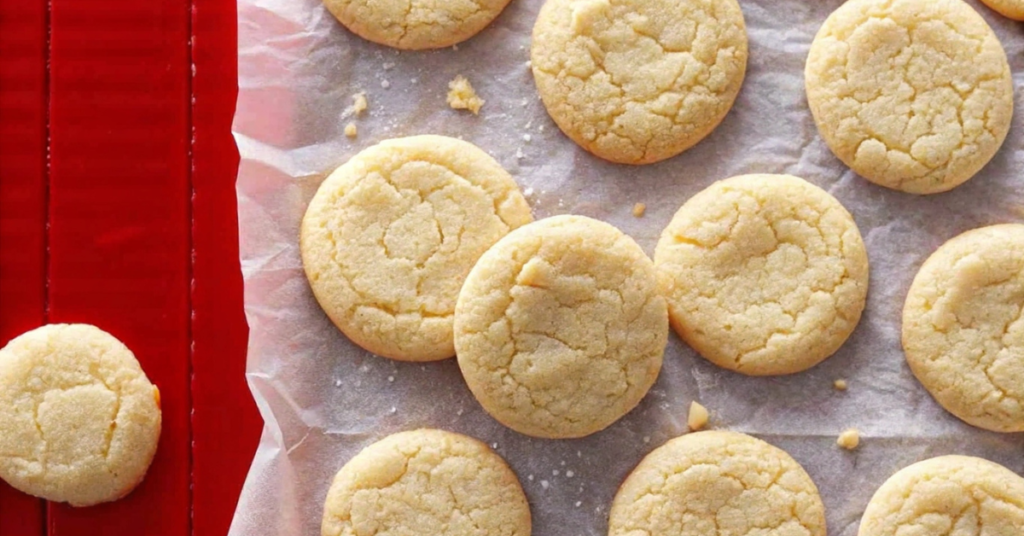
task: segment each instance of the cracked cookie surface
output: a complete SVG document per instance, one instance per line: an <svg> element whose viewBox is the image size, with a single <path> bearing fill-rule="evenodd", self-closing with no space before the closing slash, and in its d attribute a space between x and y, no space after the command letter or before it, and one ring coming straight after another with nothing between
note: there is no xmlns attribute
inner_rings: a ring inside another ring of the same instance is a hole
<svg viewBox="0 0 1024 536"><path fill-rule="evenodd" d="M668 331L666 304L658 292L654 266L636 242L609 224L579 216L556 216L527 225L509 234L484 254L471 272L458 298L455 321L455 343L459 365L471 391L487 412L508 427L527 435L549 438L581 437L602 430L634 408L654 383L660 370Z"/></svg>
<svg viewBox="0 0 1024 536"><path fill-rule="evenodd" d="M888 479L872 497L861 520L858 536L1007 536L1024 534L1024 479L1003 466L983 459L964 456L942 456L916 463L901 470Z"/></svg>
<svg viewBox="0 0 1024 536"><path fill-rule="evenodd" d="M369 41L400 49L419 50L447 47L469 39L482 30L500 14L510 0L322 0L328 11L352 32Z"/></svg>
<svg viewBox="0 0 1024 536"><path fill-rule="evenodd" d="M868 261L864 244L852 217L833 196L800 178L786 175L744 175L716 182L684 203L663 232L655 251L655 260L668 302L673 328L691 347L716 365L749 375L774 375L795 373L814 366L838 350L853 331L865 306L868 283Z"/></svg>
<svg viewBox="0 0 1024 536"><path fill-rule="evenodd" d="M849 0L829 16L812 43L805 70L807 98L818 129L831 151L856 173L879 185L911 193L926 194L949 190L973 177L996 153L1009 131L1013 105L1013 84L1005 51L990 27L973 8L961 0Z"/></svg>
<svg viewBox="0 0 1024 536"><path fill-rule="evenodd" d="M982 2L995 11L1008 18L1020 21L1024 21L1024 0L981 0Z"/></svg>
<svg viewBox="0 0 1024 536"><path fill-rule="evenodd" d="M609 536L826 536L824 507L815 484L801 466L785 452L763 441L740 433L720 431L707 431L688 434L671 440L646 456L622 484L612 504L609 522Z"/></svg>
<svg viewBox="0 0 1024 536"><path fill-rule="evenodd" d="M1024 224L1003 224L971 230L950 240L933 253L923 265L912 283L903 311L902 340L907 361L916 377L944 408L969 424L997 432L1024 432Z"/></svg>
<svg viewBox="0 0 1024 536"><path fill-rule="evenodd" d="M161 427L161 414L158 389L148 380L131 351L113 336L91 325L77 324L54 324L38 328L13 339L0 352L0 478L23 492L57 502L67 502L74 506L88 506L117 499L127 494L142 481L156 451Z"/></svg>
<svg viewBox="0 0 1024 536"><path fill-rule="evenodd" d="M736 0L549 0L543 5L533 30L531 64L537 88L551 117L567 136L594 155L617 163L646 164L669 158L690 148L710 133L726 116L742 86L747 60L747 37L742 13Z"/></svg>
<svg viewBox="0 0 1024 536"><path fill-rule="evenodd" d="M308 207L302 223L300 246L306 276L321 307L342 332L361 347L382 356L407 361L433 361L454 356L452 326L455 303L462 283L478 258L505 233L533 220L529 207L514 180L494 159L469 142L441 136L417 136L389 140L364 150L336 170L322 184Z"/></svg>
<svg viewBox="0 0 1024 536"><path fill-rule="evenodd" d="M322 536L373 536L377 535L430 536L530 536L531 518L528 503L517 478L501 457L477 440L458 434L439 430L422 429L394 434L367 447L349 461L337 474L328 492L324 510Z"/></svg>

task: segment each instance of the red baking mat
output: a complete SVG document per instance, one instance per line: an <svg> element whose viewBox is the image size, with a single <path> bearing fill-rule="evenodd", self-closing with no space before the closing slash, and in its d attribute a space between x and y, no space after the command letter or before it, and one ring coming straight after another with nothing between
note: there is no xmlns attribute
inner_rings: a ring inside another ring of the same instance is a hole
<svg viewBox="0 0 1024 536"><path fill-rule="evenodd" d="M262 426L243 377L247 333L242 312L234 183L238 157L229 132L237 85L235 4L224 0L157 0L142 3L117 0L0 0L0 345L20 332L46 322L91 322L126 341L162 394L164 425L158 454L144 483L125 500L83 510L45 503L0 486L0 535L181 535L218 536L225 535Z"/></svg>

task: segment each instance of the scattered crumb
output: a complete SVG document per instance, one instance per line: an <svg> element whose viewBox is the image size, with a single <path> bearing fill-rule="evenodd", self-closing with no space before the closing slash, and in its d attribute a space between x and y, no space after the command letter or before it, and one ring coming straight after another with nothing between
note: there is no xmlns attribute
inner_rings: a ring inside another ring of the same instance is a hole
<svg viewBox="0 0 1024 536"><path fill-rule="evenodd" d="M468 80L463 75L458 75L448 84L449 90L447 97L447 102L452 109L467 109L477 116L482 106L486 103L483 99L479 98Z"/></svg>
<svg viewBox="0 0 1024 536"><path fill-rule="evenodd" d="M394 382L394 376L392 375L393 376L388 376L387 380L389 381L387 382Z"/></svg>
<svg viewBox="0 0 1024 536"><path fill-rule="evenodd" d="M534 191L535 190L531 187L526 187L528 188L524 189L523 193L525 197L529 197L533 195Z"/></svg>
<svg viewBox="0 0 1024 536"><path fill-rule="evenodd" d="M575 507L579 508L582 504L582 501L576 501L575 506Z"/></svg>
<svg viewBox="0 0 1024 536"><path fill-rule="evenodd" d="M856 449L860 443L859 430L852 428L842 431L837 440L837 445L845 449L850 450Z"/></svg>
<svg viewBox="0 0 1024 536"><path fill-rule="evenodd" d="M410 81L410 83L414 85L418 83L418 78L411 78Z"/></svg>
<svg viewBox="0 0 1024 536"><path fill-rule="evenodd" d="M525 62L526 68L530 69L531 67L532 69L532 61L528 60Z"/></svg>
<svg viewBox="0 0 1024 536"><path fill-rule="evenodd" d="M847 386L847 381L844 379L839 379L835 380L833 385L836 390L843 391L847 390L848 384Z"/></svg>
<svg viewBox="0 0 1024 536"><path fill-rule="evenodd" d="M338 378L335 382L335 386L338 387L340 387L342 383L343 382L339 379Z"/></svg>
<svg viewBox="0 0 1024 536"><path fill-rule="evenodd" d="M703 406L695 401L693 401L690 406L687 423L691 431L696 431L702 429L707 424L709 417L708 410Z"/></svg>
<svg viewBox="0 0 1024 536"><path fill-rule="evenodd" d="M385 62L382 66L384 70L389 70L395 67L396 64L393 62Z"/></svg>
<svg viewBox="0 0 1024 536"><path fill-rule="evenodd" d="M564 460L563 459L560 463L561 466L565 466L566 465L566 461Z"/></svg>
<svg viewBox="0 0 1024 536"><path fill-rule="evenodd" d="M353 122L349 122L344 128L344 134L349 138L354 138L357 136L358 132L356 124Z"/></svg>
<svg viewBox="0 0 1024 536"><path fill-rule="evenodd" d="M464 411L462 408L459 408L456 413L458 415L456 416L460 416L463 415Z"/></svg>
<svg viewBox="0 0 1024 536"><path fill-rule="evenodd" d="M636 203L632 210L632 215L638 218L644 215L647 206L643 203Z"/></svg>
<svg viewBox="0 0 1024 536"><path fill-rule="evenodd" d="M580 458L582 457L582 454L580 450L577 450L577 457Z"/></svg>
<svg viewBox="0 0 1024 536"><path fill-rule="evenodd" d="M565 476L568 478L573 478L575 473L571 470L568 470Z"/></svg>
<svg viewBox="0 0 1024 536"><path fill-rule="evenodd" d="M522 150L522 148L517 148L516 155L515 155L517 159L522 159L526 156L525 155Z"/></svg>
<svg viewBox="0 0 1024 536"><path fill-rule="evenodd" d="M532 138L530 134L529 135L528 133L523 135L523 140L528 143L531 142Z"/></svg>
<svg viewBox="0 0 1024 536"><path fill-rule="evenodd" d="M458 51L459 49L459 48L457 44L453 44L452 46L452 50L454 51Z"/></svg>
<svg viewBox="0 0 1024 536"><path fill-rule="evenodd" d="M643 439L643 441L645 444L650 442L650 437L648 436L644 436Z"/></svg>
<svg viewBox="0 0 1024 536"><path fill-rule="evenodd" d="M547 480L541 480L540 483L543 489L545 489L545 490L549 488L550 484Z"/></svg>
<svg viewBox="0 0 1024 536"><path fill-rule="evenodd" d="M392 406L390 410L390 413L395 414L397 412L397 408L393 406Z"/></svg>
<svg viewBox="0 0 1024 536"><path fill-rule="evenodd" d="M523 107L525 107L529 104L529 100L527 99L523 99L521 103L522 108Z"/></svg>
<svg viewBox="0 0 1024 536"><path fill-rule="evenodd" d="M344 112L343 116L359 116L368 109L368 103L365 92L361 92L352 95L353 103Z"/></svg>
<svg viewBox="0 0 1024 536"><path fill-rule="evenodd" d="M390 86L390 82L386 79L385 79L381 81L381 87L385 89L388 89Z"/></svg>
<svg viewBox="0 0 1024 536"><path fill-rule="evenodd" d="M545 128L545 126L543 125L539 125L538 127L538 131L540 132L544 132Z"/></svg>
<svg viewBox="0 0 1024 536"><path fill-rule="evenodd" d="M492 449L498 449L498 444L499 443L495 442L491 444Z"/></svg>
<svg viewBox="0 0 1024 536"><path fill-rule="evenodd" d="M529 481L533 481L534 479L534 475L531 474L527 476Z"/></svg>

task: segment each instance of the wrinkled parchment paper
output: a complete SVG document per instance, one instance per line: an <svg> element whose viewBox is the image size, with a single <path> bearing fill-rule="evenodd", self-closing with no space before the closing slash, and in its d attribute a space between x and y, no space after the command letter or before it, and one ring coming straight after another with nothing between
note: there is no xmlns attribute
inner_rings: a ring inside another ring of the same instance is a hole
<svg viewBox="0 0 1024 536"><path fill-rule="evenodd" d="M904 296L921 262L945 240L973 227L1024 219L1024 25L1004 19L972 0L1001 38L1014 71L1016 112L1009 137L996 157L974 179L949 193L922 197L886 190L855 176L830 153L816 132L804 95L802 69L814 33L841 0L741 0L751 42L747 78L734 108L718 129L696 147L663 163L641 167L613 165L588 155L560 133L541 105L528 67L530 32L542 0L514 0L490 28L454 49L403 53L361 40L340 26L316 0L239 0L239 97L234 129L242 160L237 184L246 313L251 330L247 377L266 424L230 533L234 536L319 535L324 496L334 473L360 449L391 432L420 427L437 427L472 435L492 445L519 475L532 507L535 536L605 535L609 505L620 482L648 451L686 430L687 407L695 398L711 410L711 427L751 433L790 452L820 487L832 536L854 536L864 507L877 487L899 468L928 457L955 452L986 457L1024 474L1024 434L994 434L967 426L942 410L911 375L900 348L900 316ZM854 214L867 245L872 268L868 305L856 332L838 353L808 372L779 378L750 378L713 367L672 334L659 380L638 408L605 431L580 440L538 440L509 431L486 415L465 387L454 359L431 364L407 364L376 357L350 343L322 314L304 278L298 248L298 229L305 207L325 175L362 149L387 138L429 133L461 137L478 145L508 169L528 195L536 218L572 212L609 221L637 240L649 254L674 211L692 195L717 179L753 172L797 174L831 192ZM446 107L447 83L458 74L466 75L486 103L478 117ZM835 447L836 436L848 426L861 429L862 446L851 453ZM354 93L365 90L371 107L359 118L343 117ZM359 138L346 139L342 128L355 119ZM648 206L642 219L630 214L637 201ZM836 378L849 380L846 393L832 389Z"/></svg>

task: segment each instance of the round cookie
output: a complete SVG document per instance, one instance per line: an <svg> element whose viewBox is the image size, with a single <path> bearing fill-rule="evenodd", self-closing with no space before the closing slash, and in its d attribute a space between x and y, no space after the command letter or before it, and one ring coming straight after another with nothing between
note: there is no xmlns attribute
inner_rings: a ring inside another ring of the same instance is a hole
<svg viewBox="0 0 1024 536"><path fill-rule="evenodd" d="M325 6L346 28L363 38L376 43L400 49L411 50L435 49L451 46L471 38L493 21L511 0L322 0Z"/></svg>
<svg viewBox="0 0 1024 536"><path fill-rule="evenodd" d="M1024 534L1024 479L1003 466L983 459L964 456L942 456L916 463L901 470L888 479L872 497L861 520L858 536L941 536L950 535L1007 536Z"/></svg>
<svg viewBox="0 0 1024 536"><path fill-rule="evenodd" d="M91 325L79 324L54 324L41 327L16 337L0 350L0 478L23 492L55 502L67 502L74 506L88 506L118 499L126 495L142 481L155 454L161 429L160 392L148 379L131 351L113 336Z"/></svg>
<svg viewBox="0 0 1024 536"><path fill-rule="evenodd" d="M742 13L736 0L549 0L543 5L533 30L531 63L536 85L549 114L564 133L583 148L597 156L613 162L629 164L646 164L673 157L698 143L722 121L733 104L743 82L747 60L747 37Z"/></svg>
<svg viewBox="0 0 1024 536"><path fill-rule="evenodd" d="M868 263L865 247L853 218L833 196L799 178L786 175L744 175L716 182L687 201L674 216L658 242L654 259L668 298L670 319L677 333L700 354L720 367L755 376L790 374L810 368L837 351L853 331L865 305L868 282Z"/></svg>
<svg viewBox="0 0 1024 536"><path fill-rule="evenodd" d="M327 178L314 196L302 220L300 246L305 271L316 298L325 312L346 336L363 348L381 356L408 361L433 361L454 356L452 326L455 304L462 282L479 257L504 234L532 220L530 209L513 179L494 159L470 143L442 136L418 136L389 140L363 150Z"/></svg>
<svg viewBox="0 0 1024 536"><path fill-rule="evenodd" d="M972 230L951 239L933 253L923 265L912 283L903 311L902 341L907 361L916 377L945 409L971 425L998 432L1024 432L1024 281L1024 224L1003 224Z"/></svg>
<svg viewBox="0 0 1024 536"><path fill-rule="evenodd" d="M982 2L995 11L1008 18L1019 21L1024 21L1024 0L982 0Z"/></svg>
<svg viewBox="0 0 1024 536"><path fill-rule="evenodd" d="M630 238L609 224L579 216L556 216L527 225L507 235L483 255L465 282L455 310L455 340L458 362L470 390L488 413L505 425L521 433L544 438L579 438L604 429L634 408L656 380L661 367L668 330L666 304L658 292L655 268L639 246Z"/></svg>
<svg viewBox="0 0 1024 536"><path fill-rule="evenodd" d="M763 441L743 434L723 431L705 431L685 435L671 440L646 456L622 484L611 506L608 536L689 536L767 534L776 535L826 536L824 507L815 484L801 466L785 452Z"/></svg>
<svg viewBox="0 0 1024 536"><path fill-rule="evenodd" d="M458 434L439 430L422 429L394 434L367 447L349 461L337 474L329 490L325 504L321 534L325 536L392 534L433 536L443 534L453 536L485 535L490 536L530 536L531 518L528 503L517 478L501 457L477 440Z"/></svg>
<svg viewBox="0 0 1024 536"><path fill-rule="evenodd" d="M961 0L848 0L829 16L812 43L804 72L808 101L820 134L833 153L857 174L881 186L918 194L945 192L970 179L994 156L1007 135L1013 110L1013 86L1006 54L992 30L973 8Z"/></svg>

